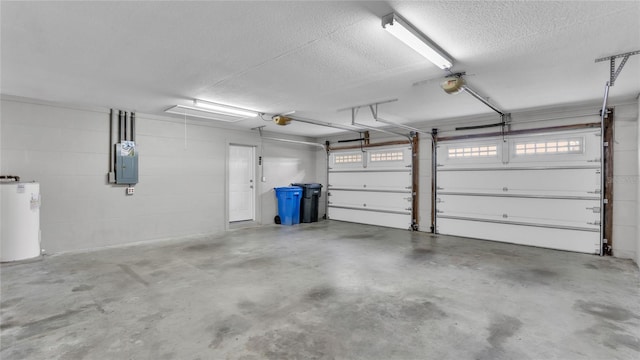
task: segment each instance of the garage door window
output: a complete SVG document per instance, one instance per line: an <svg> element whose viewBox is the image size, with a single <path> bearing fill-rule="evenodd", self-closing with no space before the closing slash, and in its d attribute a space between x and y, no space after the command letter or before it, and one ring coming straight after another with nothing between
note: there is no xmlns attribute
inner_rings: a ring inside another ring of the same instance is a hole
<svg viewBox="0 0 640 360"><path fill-rule="evenodd" d="M355 153L351 154L342 154L340 155L336 154L334 158L334 162L337 164L356 163L361 163L362 161L362 154L360 153Z"/></svg>
<svg viewBox="0 0 640 360"><path fill-rule="evenodd" d="M459 147L450 147L448 150L448 158L452 159L459 158L485 157L497 156L497 145L490 145L488 146Z"/></svg>
<svg viewBox="0 0 640 360"><path fill-rule="evenodd" d="M549 141L521 142L515 144L515 151L516 155L522 155L526 156L531 155L568 154L583 154L583 140L580 138L573 138L571 139L562 139Z"/></svg>
<svg viewBox="0 0 640 360"><path fill-rule="evenodd" d="M402 161L404 160L402 151L391 151L387 152L381 152L371 153L370 156L370 161L372 162L395 161Z"/></svg>

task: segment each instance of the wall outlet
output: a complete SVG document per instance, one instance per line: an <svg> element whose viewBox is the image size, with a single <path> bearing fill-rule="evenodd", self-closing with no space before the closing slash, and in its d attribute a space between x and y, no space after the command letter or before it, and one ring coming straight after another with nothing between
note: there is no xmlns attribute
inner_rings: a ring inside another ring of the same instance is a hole
<svg viewBox="0 0 640 360"><path fill-rule="evenodd" d="M133 195L134 193L134 187L127 187L126 190L126 194L129 195Z"/></svg>

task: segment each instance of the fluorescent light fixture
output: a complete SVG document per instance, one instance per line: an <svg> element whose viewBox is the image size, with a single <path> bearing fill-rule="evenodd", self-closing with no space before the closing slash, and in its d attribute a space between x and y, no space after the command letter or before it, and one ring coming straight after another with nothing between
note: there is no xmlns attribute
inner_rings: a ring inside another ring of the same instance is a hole
<svg viewBox="0 0 640 360"><path fill-rule="evenodd" d="M175 105L165 110L166 113L176 114L186 116L205 119L226 122L235 122L243 120L243 118L236 115L226 115L219 112L210 110L181 105Z"/></svg>
<svg viewBox="0 0 640 360"><path fill-rule="evenodd" d="M194 105L199 108L204 108L209 110L214 113L217 113L229 116L244 117L257 117L258 113L253 111L226 105L211 102L197 99L194 100Z"/></svg>
<svg viewBox="0 0 640 360"><path fill-rule="evenodd" d="M449 69L453 66L453 62L441 49L418 30L395 13L391 13L382 18L382 27L397 38L440 68L445 70Z"/></svg>

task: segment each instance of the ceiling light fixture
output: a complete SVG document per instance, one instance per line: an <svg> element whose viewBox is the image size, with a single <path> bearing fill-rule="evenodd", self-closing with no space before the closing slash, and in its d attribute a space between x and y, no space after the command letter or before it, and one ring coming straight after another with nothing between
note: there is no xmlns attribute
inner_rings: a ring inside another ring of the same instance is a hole
<svg viewBox="0 0 640 360"><path fill-rule="evenodd" d="M179 105L175 105L165 110L166 114L167 113L182 115L192 117L205 119L226 122L235 122L240 121L244 119L244 117L238 117L238 115L231 115L223 114L220 112L189 106Z"/></svg>
<svg viewBox="0 0 640 360"><path fill-rule="evenodd" d="M423 56L440 68L444 70L450 69L453 65L453 60L444 53L436 44L431 41L423 34L409 23L396 14L392 13L382 17L382 27L394 36Z"/></svg>
<svg viewBox="0 0 640 360"><path fill-rule="evenodd" d="M194 99L194 106L206 109L213 113L224 114L222 115L241 117L258 117L258 112L226 105L211 102L197 99Z"/></svg>

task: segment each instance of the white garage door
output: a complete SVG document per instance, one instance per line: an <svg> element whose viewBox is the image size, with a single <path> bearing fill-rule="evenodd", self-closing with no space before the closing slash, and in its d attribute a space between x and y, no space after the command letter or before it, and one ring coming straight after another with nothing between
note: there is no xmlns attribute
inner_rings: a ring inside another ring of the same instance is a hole
<svg viewBox="0 0 640 360"><path fill-rule="evenodd" d="M337 220L405 229L411 228L412 220L412 187L411 148L407 145L400 146L360 150L334 151L329 155L328 194L328 218Z"/></svg>
<svg viewBox="0 0 640 360"><path fill-rule="evenodd" d="M439 142L437 148L436 228L438 233L588 253L600 253L600 220L601 192L600 129L583 130L531 135L524 135L474 140Z"/></svg>

